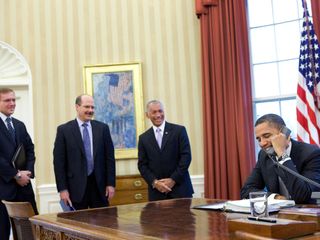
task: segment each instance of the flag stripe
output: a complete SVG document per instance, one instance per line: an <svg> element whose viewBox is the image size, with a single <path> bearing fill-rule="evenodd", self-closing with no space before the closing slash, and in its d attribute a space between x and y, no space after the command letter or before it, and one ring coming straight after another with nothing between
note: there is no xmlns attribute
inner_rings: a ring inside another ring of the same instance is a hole
<svg viewBox="0 0 320 240"><path fill-rule="evenodd" d="M299 76L297 90L297 104L296 108L297 120L297 132L298 140L319 145L319 141L320 127L319 129L320 114L319 110L320 104L319 90L320 63L319 58L320 54L318 41L314 31L312 22L307 9L306 1L302 0L302 5L304 10L303 21L303 30L301 34L301 40L299 62Z"/></svg>

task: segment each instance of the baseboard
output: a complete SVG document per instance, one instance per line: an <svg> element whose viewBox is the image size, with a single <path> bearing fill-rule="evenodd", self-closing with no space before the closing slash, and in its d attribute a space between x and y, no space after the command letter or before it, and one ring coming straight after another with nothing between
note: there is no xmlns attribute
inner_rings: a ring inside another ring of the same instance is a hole
<svg viewBox="0 0 320 240"><path fill-rule="evenodd" d="M56 189L56 184L44 184L37 187L38 199L38 206L40 214L51 213L60 212L62 211L59 202L60 199ZM193 196L196 198L200 198L204 196L204 176L202 175L193 175L195 176L191 176L192 184L193 184L194 192L195 192Z"/></svg>

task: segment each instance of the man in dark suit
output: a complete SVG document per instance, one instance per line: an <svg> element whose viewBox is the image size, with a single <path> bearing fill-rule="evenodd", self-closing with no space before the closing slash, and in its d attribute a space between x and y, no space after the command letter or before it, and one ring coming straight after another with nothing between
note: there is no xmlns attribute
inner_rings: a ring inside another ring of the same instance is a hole
<svg viewBox="0 0 320 240"><path fill-rule="evenodd" d="M311 198L311 192L320 190L313 185L303 180L284 170L275 164L275 161L308 178L320 184L320 150L317 146L292 140L283 133L285 123L281 117L275 114L266 114L258 119L255 124L255 132L256 138L261 148L258 157L258 162L241 190L241 198L248 198L250 192L266 190L270 198L281 199L293 199L297 203L311 203L315 202Z"/></svg>
<svg viewBox="0 0 320 240"><path fill-rule="evenodd" d="M151 121L153 126L139 137L138 150L138 168L142 176L148 184L148 193L150 201L177 198L192 197L193 189L188 169L191 162L191 151L188 136L185 127L167 122L165 120L164 108L161 102L157 100L151 100L146 107L146 115Z"/></svg>
<svg viewBox="0 0 320 240"><path fill-rule="evenodd" d="M0 88L0 167L0 239L5 240L9 239L10 231L10 224L8 214L4 205L1 200L16 201L27 201L31 203L36 214L38 214L34 194L30 180L34 177L34 167L35 159L34 146L23 122L22 122L10 116L14 113L16 105L16 99L14 91L8 88ZM17 148L21 144L23 144L25 151L25 157L26 161L24 169L16 169L12 163L12 159Z"/></svg>
<svg viewBox="0 0 320 240"><path fill-rule="evenodd" d="M54 169L57 187L61 200L67 205L72 206L77 210L82 209L108 206L108 201L114 196L115 188L115 167L114 148L108 125L92 119L94 112L94 101L92 96L86 95L81 95L76 98L75 106L77 113L77 118L58 127L54 147Z"/></svg>

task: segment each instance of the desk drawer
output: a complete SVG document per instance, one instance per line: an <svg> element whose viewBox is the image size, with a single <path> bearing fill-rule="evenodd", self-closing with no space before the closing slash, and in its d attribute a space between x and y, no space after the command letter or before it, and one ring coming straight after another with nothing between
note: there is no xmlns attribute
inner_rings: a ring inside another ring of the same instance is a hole
<svg viewBox="0 0 320 240"><path fill-rule="evenodd" d="M148 185L140 175L128 175L124 176L117 176L116 181L115 197L110 201L110 205L118 205L136 203L144 202L148 201Z"/></svg>
<svg viewBox="0 0 320 240"><path fill-rule="evenodd" d="M133 190L131 191L116 191L115 197L110 201L110 205L118 205L127 204L144 202L148 201L148 191L146 190Z"/></svg>
<svg viewBox="0 0 320 240"><path fill-rule="evenodd" d="M116 179L116 189L121 190L131 190L142 189L146 189L148 188L147 184L142 177L131 177L127 178L123 177L120 177Z"/></svg>

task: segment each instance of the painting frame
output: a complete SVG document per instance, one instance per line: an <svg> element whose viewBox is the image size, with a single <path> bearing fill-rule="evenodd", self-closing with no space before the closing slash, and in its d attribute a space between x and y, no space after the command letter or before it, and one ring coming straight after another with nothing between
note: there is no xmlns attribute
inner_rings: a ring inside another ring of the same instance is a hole
<svg viewBox="0 0 320 240"><path fill-rule="evenodd" d="M85 93L90 94L95 99L95 119L108 124L115 148L115 159L134 159L138 158L138 137L145 129L143 96L142 81L142 71L140 62L131 62L129 63L117 63L109 64L89 65L83 66L84 86Z"/></svg>

